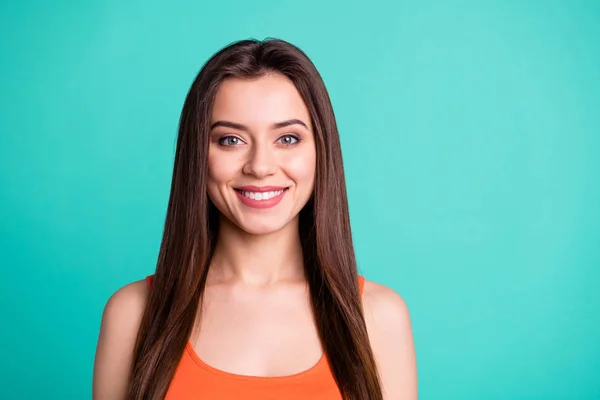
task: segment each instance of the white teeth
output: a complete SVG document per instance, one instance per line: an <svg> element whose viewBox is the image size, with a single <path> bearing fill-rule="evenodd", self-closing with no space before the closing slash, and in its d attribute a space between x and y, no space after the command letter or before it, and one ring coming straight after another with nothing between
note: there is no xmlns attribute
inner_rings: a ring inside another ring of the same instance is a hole
<svg viewBox="0 0 600 400"><path fill-rule="evenodd" d="M243 191L241 192L244 196L249 198L252 199L261 201L263 200L267 200L277 196L281 194L285 190L278 190L280 191L260 192L247 192Z"/></svg>

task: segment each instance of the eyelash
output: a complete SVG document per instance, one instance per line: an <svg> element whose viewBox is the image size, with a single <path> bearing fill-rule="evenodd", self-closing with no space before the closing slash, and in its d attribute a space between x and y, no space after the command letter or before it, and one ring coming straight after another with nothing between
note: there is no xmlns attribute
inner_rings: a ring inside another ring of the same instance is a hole
<svg viewBox="0 0 600 400"><path fill-rule="evenodd" d="M237 145L229 145L224 143L227 139L234 138L240 141L242 141L243 140L238 137L233 135L227 135L218 139L218 144L222 146L228 147L232 147ZM283 145L288 147L291 146L298 144L302 140L296 135L290 134L286 134L277 139L279 140L289 137L293 138L297 142L290 144L285 144Z"/></svg>

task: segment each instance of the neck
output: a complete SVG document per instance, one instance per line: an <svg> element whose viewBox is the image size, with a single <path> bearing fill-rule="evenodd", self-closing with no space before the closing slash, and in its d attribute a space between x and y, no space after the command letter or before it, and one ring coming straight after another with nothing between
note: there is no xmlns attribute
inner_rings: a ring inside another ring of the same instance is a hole
<svg viewBox="0 0 600 400"><path fill-rule="evenodd" d="M304 270L302 250L298 229L298 217L278 231L267 234L257 235L247 233L222 216L220 224L218 238L209 273L209 280L216 282L242 283L253 286L264 286L283 281L295 281L304 279Z"/></svg>

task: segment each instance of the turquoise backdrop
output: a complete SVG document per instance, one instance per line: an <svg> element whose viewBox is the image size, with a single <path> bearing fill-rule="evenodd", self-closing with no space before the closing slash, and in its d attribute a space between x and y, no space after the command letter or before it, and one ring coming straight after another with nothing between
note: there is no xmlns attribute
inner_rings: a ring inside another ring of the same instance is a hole
<svg viewBox="0 0 600 400"><path fill-rule="evenodd" d="M300 46L312 58L328 86L341 131L355 243L361 272L370 279L394 287L405 299L411 312L417 351L420 399L600 399L600 1L249 1L21 1L0 4L0 253L1 273L0 386L3 399L90 399L93 361L103 304L117 288L154 272L169 192L179 113L189 86L205 60L222 47L237 39L279 37Z"/></svg>

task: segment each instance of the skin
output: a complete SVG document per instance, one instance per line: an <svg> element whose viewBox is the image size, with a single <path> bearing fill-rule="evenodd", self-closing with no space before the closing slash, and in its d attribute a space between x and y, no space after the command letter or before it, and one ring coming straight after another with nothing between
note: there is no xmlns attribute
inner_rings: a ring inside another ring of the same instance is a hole
<svg viewBox="0 0 600 400"><path fill-rule="evenodd" d="M229 373L258 376L280 376L294 374L311 368L321 357L322 350L311 312L309 294L303 269L301 248L298 233L298 214L309 198L314 186L316 152L309 112L294 84L282 75L273 73L252 80L229 78L220 85L214 102L211 125L221 120L244 125L244 129L217 125L210 133L208 194L221 214L221 227L216 249L209 272L201 310L194 326L190 340L198 356L209 365ZM391 288L366 280L363 295L363 304L369 338L377 363L386 400L417 399L417 379L415 353L409 312L403 299ZM145 279L125 286L113 294L106 304L103 315L94 368L93 395L94 400L125 399L133 346L148 294ZM233 189L243 185L289 187L281 202L272 209L255 209L244 206ZM304 122L276 128L272 124L292 119Z"/></svg>

